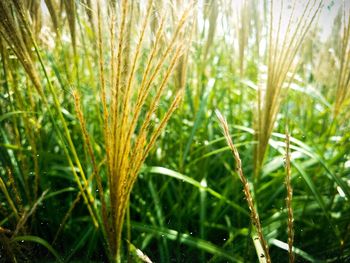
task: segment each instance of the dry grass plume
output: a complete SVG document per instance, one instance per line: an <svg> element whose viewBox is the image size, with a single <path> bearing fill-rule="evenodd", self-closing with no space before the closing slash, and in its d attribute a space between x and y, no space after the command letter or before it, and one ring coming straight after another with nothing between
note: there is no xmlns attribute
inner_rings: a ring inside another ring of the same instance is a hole
<svg viewBox="0 0 350 263"><path fill-rule="evenodd" d="M288 88L294 77L296 70L297 60L297 53L305 38L305 37L311 26L322 5L323 1L310 0L306 1L300 1L294 0L290 3L284 0L280 1L276 1L272 0L270 7L270 20L269 29L268 50L267 67L268 67L266 83L258 88L258 113L256 117L256 139L258 143L255 150L255 176L259 176L260 171L268 145L268 142L272 132L281 103L283 96L283 88Z"/></svg>

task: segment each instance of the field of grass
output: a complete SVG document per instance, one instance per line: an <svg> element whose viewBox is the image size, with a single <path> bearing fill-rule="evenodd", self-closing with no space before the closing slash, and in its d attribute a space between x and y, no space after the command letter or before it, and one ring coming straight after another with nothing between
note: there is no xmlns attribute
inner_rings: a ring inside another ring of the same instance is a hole
<svg viewBox="0 0 350 263"><path fill-rule="evenodd" d="M0 0L0 262L277 262L350 262L350 1L330 0L141 0Z"/></svg>

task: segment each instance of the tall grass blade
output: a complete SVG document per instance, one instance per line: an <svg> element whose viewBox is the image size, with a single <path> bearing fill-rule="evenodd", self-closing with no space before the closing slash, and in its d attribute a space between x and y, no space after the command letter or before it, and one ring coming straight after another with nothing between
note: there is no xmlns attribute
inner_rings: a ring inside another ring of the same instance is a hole
<svg viewBox="0 0 350 263"><path fill-rule="evenodd" d="M58 262L63 263L63 262L57 251L45 240L37 236L27 235L23 236L17 236L12 239L13 242L22 242L27 241L37 243L43 246L54 256L57 261Z"/></svg>
<svg viewBox="0 0 350 263"><path fill-rule="evenodd" d="M291 183L291 167L290 146L290 138L288 132L286 134L286 152L285 159L286 179L286 183L287 195L286 202L288 214L288 244L289 250L288 248L289 258L289 263L293 263L294 261L294 254L292 250L294 239L294 234L293 223L294 219L293 214L292 201L293 191Z"/></svg>
<svg viewBox="0 0 350 263"><path fill-rule="evenodd" d="M170 240L176 241L178 240L179 242L192 247L203 250L214 255L218 255L218 256L232 261L233 262L243 262L241 259L234 257L229 253L219 247L216 246L211 243L201 239L192 237L190 235L186 234L179 233L178 231L170 229L164 229L152 226L141 224L133 221L134 228L138 230L143 232L147 232L155 234L159 236L163 236Z"/></svg>
<svg viewBox="0 0 350 263"><path fill-rule="evenodd" d="M232 141L227 122L226 120L218 110L216 110L216 114L219 120L224 135L229 146L236 163L237 171L238 175L243 185L243 190L250 210L252 223L254 227L264 253L262 255L257 249L259 260L264 259L268 263L272 262L271 261L268 246L263 235L262 227L260 221L259 216L254 205L254 201L250 191L250 187L247 180L243 174L242 166L240 157L238 152Z"/></svg>

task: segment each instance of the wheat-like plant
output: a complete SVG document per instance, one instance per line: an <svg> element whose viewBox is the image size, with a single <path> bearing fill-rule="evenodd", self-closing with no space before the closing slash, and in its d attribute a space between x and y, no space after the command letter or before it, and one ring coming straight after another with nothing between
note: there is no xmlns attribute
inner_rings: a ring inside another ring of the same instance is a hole
<svg viewBox="0 0 350 263"><path fill-rule="evenodd" d="M111 255L112 261L119 261L123 223L131 191L141 167L172 114L179 104L184 92L183 84L176 90L167 90L172 93L172 100L166 112L162 115L157 112L157 108L163 97L173 72L181 57L187 53L188 47L186 42L189 38L189 19L192 6L188 6L180 17L172 35L165 31L167 19L165 14L161 17L157 30L151 41L147 42L146 38L149 28L153 0L148 1L145 13L136 17L132 14L131 1L122 0L120 4L120 13L116 13L114 8L109 9L111 20L108 24L110 36L110 62L106 67L104 58L105 46L102 13L101 8L98 4L97 16L98 24L98 43L100 86L100 96L102 108L103 130L106 155L107 187L109 191L108 201L105 201L101 180L96 168L96 163L80 105L80 96L75 92L77 114L80 122L85 143L93 165L101 200L103 225ZM115 33L115 17L118 17L118 27ZM138 32L134 32L134 27L139 28ZM107 210L111 217L107 219ZM144 62L144 55L148 56Z"/></svg>
<svg viewBox="0 0 350 263"><path fill-rule="evenodd" d="M350 3L344 0L343 5L343 17L342 15L343 20L342 22L343 26L343 30L341 38L340 62L340 72L338 78L337 88L336 95L336 99L334 107L334 116L336 117L340 113L341 109L345 104L349 103L350 87L350 18L349 20L350 14Z"/></svg>
<svg viewBox="0 0 350 263"><path fill-rule="evenodd" d="M250 23L251 22L252 4L253 4L251 0L240 0L238 3L239 8L232 7L235 9L236 13L234 24L237 37L238 56L239 62L239 68L240 76L243 76L245 64L246 57L245 57L247 50L249 37Z"/></svg>
<svg viewBox="0 0 350 263"><path fill-rule="evenodd" d="M59 26L60 28L59 21L59 16L56 10L57 10L57 6L55 2L56 1L50 0L45 0L45 3L50 15L52 22L53 26L53 30L55 31L57 35L60 35L60 33Z"/></svg>
<svg viewBox="0 0 350 263"><path fill-rule="evenodd" d="M209 54L210 48L212 46L215 35L215 34L219 12L219 6L217 1L213 0L210 0L204 9L204 19L208 19L209 23L209 25L206 42L205 42L203 54L203 60L205 61L207 58Z"/></svg>
<svg viewBox="0 0 350 263"><path fill-rule="evenodd" d="M267 148L269 139L273 130L276 118L279 111L283 95L282 90L283 87L288 87L294 76L298 60L297 53L304 40L307 33L322 6L323 0L315 0L301 1L293 0L292 3L284 0L278 1L271 0L270 14L267 67L268 65L267 80L263 87L259 85L258 92L258 113L256 116L255 136L258 143L255 149L255 175L258 176Z"/></svg>
<svg viewBox="0 0 350 263"><path fill-rule="evenodd" d="M34 36L31 29L30 20L22 1L14 0L6 0L0 2L0 31L1 35L7 42L15 53L40 97L50 117L68 162L80 191L86 204L95 226L98 226L96 211L93 208L93 201L94 199L88 186L88 182L83 169L66 122L61 110L61 106L58 98L57 93L52 84L45 66ZM41 68L47 81L48 92L44 92L40 78L40 74L33 61L34 57L31 50L34 49ZM53 108L49 102L47 93L51 94L53 101ZM54 110L57 115L63 130L58 127L56 116L54 116ZM79 175L77 172L75 166L79 169Z"/></svg>
<svg viewBox="0 0 350 263"><path fill-rule="evenodd" d="M18 17L12 15L11 9L18 6L9 1L5 0L0 2L0 34L7 42L12 48L19 60L22 64L33 84L37 90L39 94L43 93L40 81L39 75L36 70L30 53L31 45L28 43L21 30L21 26L25 23L24 19L24 15L22 12L21 14L22 8L18 7Z"/></svg>
<svg viewBox="0 0 350 263"><path fill-rule="evenodd" d="M78 156L65 120L62 114L56 92L53 88L35 40L25 8L20 1L11 1L7 0L0 3L0 32L17 56L47 109L60 139L69 143L63 147L80 191L62 222L65 222L82 195L96 227L101 226L108 245L108 251L112 261L120 261L121 238L125 213L131 191L142 165L172 114L178 106L183 96L187 56L192 31L190 28L193 3L189 3L177 19L175 28L168 27L167 7L159 11L158 25L155 29L155 34L151 34L149 25L152 16L153 0L137 4L132 1L125 0L109 5L108 13L111 20L102 19L102 12L99 1L97 5L97 40L100 95L102 110L102 118L106 157L107 186L104 185L92 142L83 112L79 90L73 89L73 95L77 118L80 124L84 145L90 158L93 172L91 177L87 178ZM33 46L46 79L62 129L58 127L46 94L41 83L40 74L35 65L32 50ZM75 3L73 10L71 1L64 1L65 7L71 10L67 13L75 60L77 53L75 18ZM99 216L98 207L91 193L91 183L96 182L101 203L101 216ZM165 96L172 98L165 113L158 112L158 105L163 102ZM109 46L110 54L109 63L106 67L106 47L105 43L106 32L109 32ZM177 68L178 73L177 82L171 90L167 87ZM56 15L52 15L53 23L56 24ZM76 171L75 164L78 168L79 176ZM47 1L51 7L52 1ZM144 6L146 11L142 12Z"/></svg>
<svg viewBox="0 0 350 263"><path fill-rule="evenodd" d="M219 120L224 136L229 147L235 160L236 164L236 169L240 179L243 185L243 190L245 197L247 201L251 216L251 220L258 237L259 241L259 247L262 247L263 252L262 254L258 253L258 257L260 262L265 262L269 263L271 262L268 245L263 235L262 227L260 222L259 215L254 205L254 200L250 188L249 184L243 173L242 167L242 163L237 149L233 143L229 132L229 128L225 117L216 109L216 114ZM257 248L257 252L260 250Z"/></svg>

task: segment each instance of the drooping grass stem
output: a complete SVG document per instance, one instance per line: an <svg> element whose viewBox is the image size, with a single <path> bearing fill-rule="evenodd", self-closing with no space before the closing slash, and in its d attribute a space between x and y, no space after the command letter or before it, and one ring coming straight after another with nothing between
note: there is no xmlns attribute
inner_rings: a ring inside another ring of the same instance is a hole
<svg viewBox="0 0 350 263"><path fill-rule="evenodd" d="M242 166L242 162L239 155L237 149L233 143L231 137L226 119L223 116L217 109L216 114L219 120L225 138L235 160L236 164L236 169L240 179L243 185L243 191L249 207L251 215L251 220L254 227L257 233L259 241L263 249L264 254L258 254L259 261L260 260L265 258L267 263L271 263L268 245L263 235L262 227L260 221L259 215L255 207L249 184L246 178L243 173Z"/></svg>

